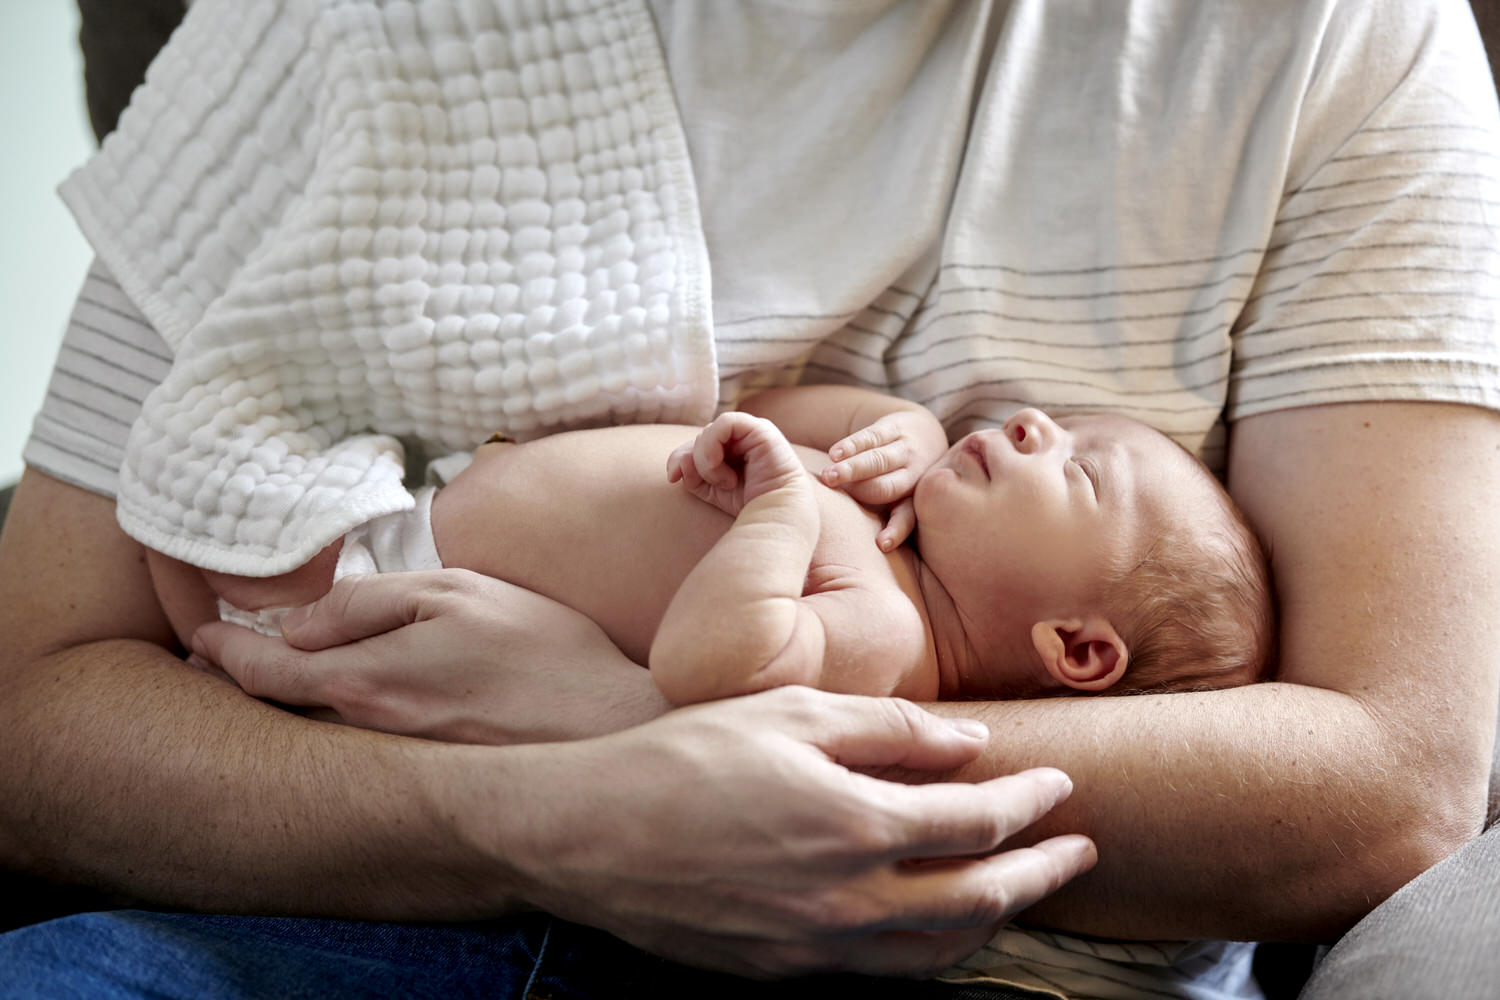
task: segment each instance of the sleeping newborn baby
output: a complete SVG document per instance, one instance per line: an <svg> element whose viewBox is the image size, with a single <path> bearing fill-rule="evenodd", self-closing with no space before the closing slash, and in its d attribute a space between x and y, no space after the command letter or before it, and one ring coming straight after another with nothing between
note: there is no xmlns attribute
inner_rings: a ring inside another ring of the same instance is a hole
<svg viewBox="0 0 1500 1000"><path fill-rule="evenodd" d="M918 405L857 388L818 386L762 392L705 427L636 425L561 433L524 444L501 441L480 447L467 468L442 490L420 493L416 511L383 517L355 531L293 574L260 580L195 570L152 553L153 571L168 614L185 640L202 620L202 602L185 599L184 578L214 590L228 618L275 631L276 609L313 601L345 573L437 567L468 568L544 594L594 619L627 656L647 666L666 697L682 704L791 684L923 700L1223 687L1258 680L1268 669L1274 638L1268 570L1256 537L1209 471L1179 446L1145 425L1112 415L1052 418L1033 408L949 446L938 420Z"/></svg>

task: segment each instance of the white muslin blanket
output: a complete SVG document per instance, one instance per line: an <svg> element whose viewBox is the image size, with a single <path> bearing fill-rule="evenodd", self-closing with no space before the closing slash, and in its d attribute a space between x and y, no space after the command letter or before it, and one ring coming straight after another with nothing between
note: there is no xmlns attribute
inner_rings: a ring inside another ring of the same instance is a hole
<svg viewBox="0 0 1500 1000"><path fill-rule="evenodd" d="M99 255L175 351L174 367L133 428L120 478L117 514L125 531L150 547L205 568L254 577L289 571L362 522L412 506L403 482L403 436L443 450L468 451L498 430L520 439L564 427L617 422L707 420L717 395L707 261L687 148L650 15L642 0L382 3L365 0L199 0L98 155L66 181L61 192Z"/></svg>

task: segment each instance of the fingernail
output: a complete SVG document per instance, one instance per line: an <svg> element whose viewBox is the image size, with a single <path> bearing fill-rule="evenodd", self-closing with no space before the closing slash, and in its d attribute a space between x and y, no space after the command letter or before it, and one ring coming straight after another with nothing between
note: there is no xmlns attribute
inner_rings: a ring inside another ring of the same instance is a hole
<svg viewBox="0 0 1500 1000"><path fill-rule="evenodd" d="M967 718L951 718L946 721L952 728L968 738L977 739L987 739L989 734L988 726L978 720Z"/></svg>
<svg viewBox="0 0 1500 1000"><path fill-rule="evenodd" d="M196 652L192 652L185 660L187 664L200 670L212 672L214 668L210 663Z"/></svg>

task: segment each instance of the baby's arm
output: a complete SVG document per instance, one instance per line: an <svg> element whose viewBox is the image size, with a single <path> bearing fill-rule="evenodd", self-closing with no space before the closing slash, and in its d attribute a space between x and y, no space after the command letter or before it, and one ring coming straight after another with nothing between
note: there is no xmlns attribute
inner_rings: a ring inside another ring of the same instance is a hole
<svg viewBox="0 0 1500 1000"><path fill-rule="evenodd" d="M819 513L810 478L787 440L770 421L733 411L719 417L687 445L676 449L668 461L668 478L735 517L735 522L681 583L658 628L648 659L652 675L667 698L679 705L789 684L815 685L823 656L825 638L821 622L801 601L807 571L819 534Z"/></svg>
<svg viewBox="0 0 1500 1000"><path fill-rule="evenodd" d="M827 451L852 435L889 417L900 415L910 418L913 433L942 450L946 450L946 438L941 425L929 410L917 403L887 394L851 386L811 385L762 390L747 397L740 404L740 410L771 420L791 442Z"/></svg>
<svg viewBox="0 0 1500 1000"><path fill-rule="evenodd" d="M768 421L738 412L725 414L669 458L668 477L737 519L682 582L658 629L648 658L653 678L667 699L679 704L749 693L781 685L802 684L835 691L931 698L937 694L934 679L919 674L926 642L921 618L892 578L885 558L846 524L822 525L812 480L786 438ZM828 564L809 574L813 551L821 543L836 555Z"/></svg>
<svg viewBox="0 0 1500 1000"><path fill-rule="evenodd" d="M742 409L771 420L791 441L828 452L830 463L819 476L828 487L841 488L866 506L888 506L887 525L876 538L882 551L891 551L909 536L916 522L910 498L922 473L942 456L948 447L945 431L935 416L922 405L885 394L848 386L805 386L768 390L745 399Z"/></svg>
<svg viewBox="0 0 1500 1000"><path fill-rule="evenodd" d="M868 545L868 522L822 524L814 484L786 438L770 422L742 413L726 413L669 458L668 477L737 519L682 582L659 626L648 658L652 676L665 697L678 704L743 694L783 685L801 684L839 692L936 698L936 675L921 670L928 644L922 619L892 575L887 558ZM813 551L820 546L831 558L809 573Z"/></svg>

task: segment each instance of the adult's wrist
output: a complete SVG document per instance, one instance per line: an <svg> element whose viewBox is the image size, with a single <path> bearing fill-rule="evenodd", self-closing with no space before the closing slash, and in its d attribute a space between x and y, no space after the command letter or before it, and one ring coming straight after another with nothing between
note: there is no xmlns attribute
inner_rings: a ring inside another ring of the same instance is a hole
<svg viewBox="0 0 1500 1000"><path fill-rule="evenodd" d="M433 883L415 905L434 919L455 920L487 919L538 908L540 873L546 872L544 833L538 829L537 805L527 787L536 779L527 773L532 752L557 745L513 746L464 745L411 740L422 799L421 817L429 833L416 839L410 847L432 858Z"/></svg>

